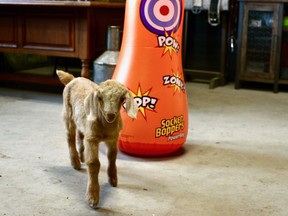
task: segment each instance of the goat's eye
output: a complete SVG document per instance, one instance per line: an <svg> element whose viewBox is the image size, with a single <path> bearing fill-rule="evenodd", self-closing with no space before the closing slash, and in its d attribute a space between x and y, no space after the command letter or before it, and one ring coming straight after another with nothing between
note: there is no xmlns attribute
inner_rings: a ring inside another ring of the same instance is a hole
<svg viewBox="0 0 288 216"><path fill-rule="evenodd" d="M125 101L125 97L121 97L120 100L121 104L122 103Z"/></svg>
<svg viewBox="0 0 288 216"><path fill-rule="evenodd" d="M99 101L102 101L103 99L101 95L99 95L97 96Z"/></svg>

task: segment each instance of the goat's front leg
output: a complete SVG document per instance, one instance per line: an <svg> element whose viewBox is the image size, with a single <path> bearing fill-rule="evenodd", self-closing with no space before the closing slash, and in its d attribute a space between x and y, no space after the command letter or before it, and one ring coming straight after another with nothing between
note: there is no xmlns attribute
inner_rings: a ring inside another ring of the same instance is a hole
<svg viewBox="0 0 288 216"><path fill-rule="evenodd" d="M86 197L90 206L95 209L99 201L99 186L98 177L100 166L100 162L98 156L98 148L99 142L94 142L85 138L84 139L84 143L85 147L84 151L88 174L88 181L87 186Z"/></svg>
<svg viewBox="0 0 288 216"><path fill-rule="evenodd" d="M108 172L109 181L110 185L114 187L118 186L117 185L118 180L117 179L117 169L116 162L118 149L117 146L117 140L113 140L106 143L108 151L108 163L109 161L108 167L107 174Z"/></svg>

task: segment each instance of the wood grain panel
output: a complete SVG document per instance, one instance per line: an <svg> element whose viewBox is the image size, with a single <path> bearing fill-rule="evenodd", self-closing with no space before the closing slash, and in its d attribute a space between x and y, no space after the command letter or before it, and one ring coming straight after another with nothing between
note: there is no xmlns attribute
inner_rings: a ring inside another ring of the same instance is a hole
<svg viewBox="0 0 288 216"><path fill-rule="evenodd" d="M30 16L25 14L23 21L23 40L22 38L23 44L23 48L32 49L50 50L59 51L69 51L73 52L75 49L75 17L73 14L61 15L54 15L56 14L51 15L45 14L47 15L36 15L34 14Z"/></svg>
<svg viewBox="0 0 288 216"><path fill-rule="evenodd" d="M17 48L17 31L18 33L17 19L15 14L1 14L0 17L0 47L4 47Z"/></svg>

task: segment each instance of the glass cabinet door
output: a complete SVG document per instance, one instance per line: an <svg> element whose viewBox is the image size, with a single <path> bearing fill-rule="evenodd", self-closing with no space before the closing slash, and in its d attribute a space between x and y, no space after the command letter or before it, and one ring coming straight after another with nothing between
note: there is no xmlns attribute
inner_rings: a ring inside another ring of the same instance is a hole
<svg viewBox="0 0 288 216"><path fill-rule="evenodd" d="M254 3L245 3L240 6L240 14L242 9L243 21L242 26L241 45L240 65L239 63L240 71L239 76L245 80L258 81L268 81L273 82L278 73L277 64L278 66L277 59L279 47L281 42L281 35L280 31L282 22L281 18L282 4L272 3L264 3L260 4Z"/></svg>

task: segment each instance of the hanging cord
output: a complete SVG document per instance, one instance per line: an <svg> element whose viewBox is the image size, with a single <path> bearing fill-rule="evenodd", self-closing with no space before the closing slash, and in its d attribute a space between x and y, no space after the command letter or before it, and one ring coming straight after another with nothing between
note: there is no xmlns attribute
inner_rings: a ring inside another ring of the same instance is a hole
<svg viewBox="0 0 288 216"><path fill-rule="evenodd" d="M214 26L218 26L220 23L220 16L221 4L221 0L210 0L210 4L208 12L208 21L210 25Z"/></svg>

